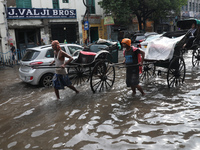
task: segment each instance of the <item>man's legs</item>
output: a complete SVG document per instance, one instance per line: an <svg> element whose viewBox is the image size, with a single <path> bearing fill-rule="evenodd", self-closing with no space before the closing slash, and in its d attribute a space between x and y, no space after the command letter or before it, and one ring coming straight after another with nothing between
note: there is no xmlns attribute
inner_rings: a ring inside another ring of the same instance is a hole
<svg viewBox="0 0 200 150"><path fill-rule="evenodd" d="M133 86L131 87L132 91L132 95L133 97L136 93L136 88Z"/></svg>
<svg viewBox="0 0 200 150"><path fill-rule="evenodd" d="M133 92L132 96L133 94L133 97L136 93L136 88L140 91L142 95L146 95L145 94L141 86L139 85L135 85L137 86L132 86L131 88Z"/></svg>
<svg viewBox="0 0 200 150"><path fill-rule="evenodd" d="M145 94L141 86L139 85L137 85L136 88L140 91L142 95L146 95Z"/></svg>
<svg viewBox="0 0 200 150"><path fill-rule="evenodd" d="M71 86L67 86L78 94L79 92L73 85L69 85Z"/></svg>
<svg viewBox="0 0 200 150"><path fill-rule="evenodd" d="M59 94L59 90L55 88L54 87L55 94L57 98L58 101L60 98Z"/></svg>

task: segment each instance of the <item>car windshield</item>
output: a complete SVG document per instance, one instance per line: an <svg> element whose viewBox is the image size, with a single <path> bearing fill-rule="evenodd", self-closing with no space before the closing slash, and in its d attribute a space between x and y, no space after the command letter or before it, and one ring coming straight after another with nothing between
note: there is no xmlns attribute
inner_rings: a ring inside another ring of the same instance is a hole
<svg viewBox="0 0 200 150"><path fill-rule="evenodd" d="M22 61L29 61L33 60L38 56L40 52L39 51L31 50L27 50L23 58L22 57Z"/></svg>
<svg viewBox="0 0 200 150"><path fill-rule="evenodd" d="M136 39L136 41L138 41L146 38L144 37L146 36L137 36Z"/></svg>
<svg viewBox="0 0 200 150"><path fill-rule="evenodd" d="M159 37L161 36L159 35L153 35L149 36L145 41L147 41L145 42L150 41Z"/></svg>
<svg viewBox="0 0 200 150"><path fill-rule="evenodd" d="M99 45L101 44L95 45L96 44L90 46L90 51L93 52L97 53L98 52L101 50L102 50L108 47L107 45Z"/></svg>
<svg viewBox="0 0 200 150"><path fill-rule="evenodd" d="M83 50L83 48L75 46L68 46L68 48L71 54L72 54L76 51L79 50Z"/></svg>

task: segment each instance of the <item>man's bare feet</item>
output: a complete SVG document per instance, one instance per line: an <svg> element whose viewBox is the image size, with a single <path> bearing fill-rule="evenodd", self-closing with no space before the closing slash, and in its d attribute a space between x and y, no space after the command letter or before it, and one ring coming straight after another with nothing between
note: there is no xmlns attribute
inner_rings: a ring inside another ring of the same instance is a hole
<svg viewBox="0 0 200 150"><path fill-rule="evenodd" d="M136 92L132 92L132 93L133 98L136 94Z"/></svg>
<svg viewBox="0 0 200 150"><path fill-rule="evenodd" d="M75 94L79 94L79 91L78 90L74 91L77 93Z"/></svg>

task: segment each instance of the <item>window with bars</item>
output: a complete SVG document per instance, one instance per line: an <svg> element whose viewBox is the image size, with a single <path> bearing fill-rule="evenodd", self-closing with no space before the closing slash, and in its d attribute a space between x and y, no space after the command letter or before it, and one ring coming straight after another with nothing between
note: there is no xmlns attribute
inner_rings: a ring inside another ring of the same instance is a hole
<svg viewBox="0 0 200 150"><path fill-rule="evenodd" d="M53 8L55 9L59 9L59 0L53 0Z"/></svg>
<svg viewBox="0 0 200 150"><path fill-rule="evenodd" d="M62 0L63 3L69 3L69 0Z"/></svg>
<svg viewBox="0 0 200 150"><path fill-rule="evenodd" d="M193 1L192 6L192 11L195 11L195 3Z"/></svg>
<svg viewBox="0 0 200 150"><path fill-rule="evenodd" d="M199 5L199 13L200 11L200 3Z"/></svg>
<svg viewBox="0 0 200 150"><path fill-rule="evenodd" d="M89 10L90 14L95 14L96 13L95 10L95 0L87 0L87 6L88 4L90 9Z"/></svg>
<svg viewBox="0 0 200 150"><path fill-rule="evenodd" d="M186 6L182 6L182 11L184 11L184 7Z"/></svg>
<svg viewBox="0 0 200 150"><path fill-rule="evenodd" d="M32 8L31 0L16 0L17 9L18 8Z"/></svg>

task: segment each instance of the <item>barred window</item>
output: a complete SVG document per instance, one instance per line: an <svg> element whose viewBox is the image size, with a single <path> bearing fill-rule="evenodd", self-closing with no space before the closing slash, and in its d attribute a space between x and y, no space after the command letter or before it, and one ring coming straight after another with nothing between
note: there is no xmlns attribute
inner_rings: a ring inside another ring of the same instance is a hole
<svg viewBox="0 0 200 150"><path fill-rule="evenodd" d="M32 8L31 0L16 0L17 9L18 8Z"/></svg>
<svg viewBox="0 0 200 150"><path fill-rule="evenodd" d="M69 3L69 0L63 0L63 3Z"/></svg>

